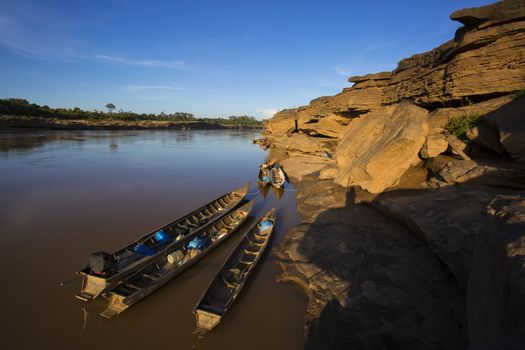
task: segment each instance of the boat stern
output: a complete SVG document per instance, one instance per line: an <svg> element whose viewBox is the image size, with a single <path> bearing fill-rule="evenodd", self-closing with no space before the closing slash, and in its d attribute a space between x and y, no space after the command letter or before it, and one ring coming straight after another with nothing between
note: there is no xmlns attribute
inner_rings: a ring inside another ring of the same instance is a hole
<svg viewBox="0 0 525 350"><path fill-rule="evenodd" d="M215 327L220 321L222 317L218 315L201 309L197 309L195 312L197 328L202 330L209 331Z"/></svg>
<svg viewBox="0 0 525 350"><path fill-rule="evenodd" d="M108 305L106 309L100 313L100 316L107 318L112 318L112 317L117 315L129 307L124 301L125 297L121 295L117 294L111 293L109 297L109 300Z"/></svg>
<svg viewBox="0 0 525 350"><path fill-rule="evenodd" d="M107 281L105 278L87 274L83 276L83 280L81 289L80 293L76 294L75 297L83 301L88 301L93 299L100 295L104 291L108 285Z"/></svg>

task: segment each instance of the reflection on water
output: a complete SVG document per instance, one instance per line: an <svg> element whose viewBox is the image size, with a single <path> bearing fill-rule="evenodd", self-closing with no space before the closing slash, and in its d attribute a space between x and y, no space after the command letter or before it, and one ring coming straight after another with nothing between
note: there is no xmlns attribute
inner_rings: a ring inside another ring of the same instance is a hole
<svg viewBox="0 0 525 350"><path fill-rule="evenodd" d="M298 223L294 192L274 193L270 190L264 199L256 185L258 166L266 154L250 142L258 133L233 131L43 131L45 132L0 133L0 230L3 238L0 273L8 278L1 289L3 341L5 348L16 349L54 348L63 349L90 349L103 347L130 348L167 348L190 349L196 344L203 349L298 349L303 347L304 301L298 290L288 285L274 283L278 267L272 254L267 255L227 316L216 330L202 339L197 339L193 332L195 325L192 310L206 287L241 236L233 236L214 251L167 285L114 319L106 320L97 315L106 305L102 298L86 304L72 297L80 289L79 280L59 288L59 282L71 278L72 272L80 268L89 254L97 250L113 251L141 235L248 181L252 181L251 196L257 199L252 215L257 216L276 206L278 210L275 236L272 244L277 244L287 230Z"/></svg>

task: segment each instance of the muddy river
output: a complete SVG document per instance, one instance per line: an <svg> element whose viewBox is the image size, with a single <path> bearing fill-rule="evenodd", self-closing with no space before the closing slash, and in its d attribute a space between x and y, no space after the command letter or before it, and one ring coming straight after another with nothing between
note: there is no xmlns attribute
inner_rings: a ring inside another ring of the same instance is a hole
<svg viewBox="0 0 525 350"><path fill-rule="evenodd" d="M274 281L279 269L271 252L265 256L233 307L216 329L201 339L194 334L195 322L192 310L206 287L242 235L246 225L209 255L159 290L113 319L104 319L97 314L107 306L103 297L88 303L77 300L73 295L81 288L79 279L60 288L60 282L70 280L92 252L101 250L112 252L138 237L247 182L252 180L251 197L257 199L252 216L258 217L274 206L278 209L276 230L272 245L276 245L288 229L298 223L293 189L290 185L280 200L272 190L264 198L256 187L257 167L267 154L250 141L258 136L257 132L226 131L26 131L20 132L0 132L0 227L1 239L0 272L4 282L0 289L2 342L5 349L100 349L104 347L134 349L299 349L304 346L303 329L305 299L295 287Z"/></svg>

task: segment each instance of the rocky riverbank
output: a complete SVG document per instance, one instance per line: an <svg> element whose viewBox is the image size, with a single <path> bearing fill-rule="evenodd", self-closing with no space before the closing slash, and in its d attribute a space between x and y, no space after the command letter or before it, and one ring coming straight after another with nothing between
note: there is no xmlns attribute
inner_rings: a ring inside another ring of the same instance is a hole
<svg viewBox="0 0 525 350"><path fill-rule="evenodd" d="M103 120L92 120L80 119L76 120L52 118L10 116L2 115L0 118L0 128L31 128L42 129L65 130L199 130L222 129L257 129L257 127L237 126L227 126L215 123L199 122L190 122L154 121L149 120L139 121L129 121L105 119Z"/></svg>
<svg viewBox="0 0 525 350"><path fill-rule="evenodd" d="M454 39L429 52L413 56L400 62L396 71L349 78L354 85L337 95L315 99L307 106L282 111L265 123L271 157L277 158L297 188L297 204L303 223L290 231L275 250L282 268L280 280L296 283L309 299L305 327L308 349L521 349L525 341L525 156L525 96L525 2L516 0L506 0L482 7L457 11L450 16L463 24Z"/></svg>

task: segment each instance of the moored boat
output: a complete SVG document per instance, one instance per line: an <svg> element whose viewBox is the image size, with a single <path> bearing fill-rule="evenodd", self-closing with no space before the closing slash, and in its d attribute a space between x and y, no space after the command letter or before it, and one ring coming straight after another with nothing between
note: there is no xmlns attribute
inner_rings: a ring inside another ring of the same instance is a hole
<svg viewBox="0 0 525 350"><path fill-rule="evenodd" d="M204 293L201 299L194 310L197 326L200 331L208 331L214 328L221 320L232 305L244 286L257 263L263 254L271 238L275 224L275 209L273 209L258 220L247 233L223 265Z"/></svg>
<svg viewBox="0 0 525 350"><path fill-rule="evenodd" d="M286 180L284 172L279 164L275 163L272 167L270 171L271 177L271 182L274 187L280 189L284 187L285 180Z"/></svg>
<svg viewBox="0 0 525 350"><path fill-rule="evenodd" d="M250 182L241 187L218 198L184 216L169 223L152 232L148 233L127 246L111 254L103 252L94 253L88 260L88 266L78 273L83 279L80 293L75 295L79 300L88 301L96 297L115 286L121 281L137 270L147 265L157 255L165 250L167 246L175 242L189 239L195 236L201 228L222 218L238 206L245 198L250 187Z"/></svg>
<svg viewBox="0 0 525 350"><path fill-rule="evenodd" d="M259 187L263 187L270 184L277 188L283 188L286 178L281 166L277 163L275 159L271 159L259 166L258 183Z"/></svg>
<svg viewBox="0 0 525 350"><path fill-rule="evenodd" d="M193 236L174 243L157 256L145 267L131 275L112 290L103 295L109 300L108 306L100 315L107 318L115 316L152 293L188 268L210 252L230 236L237 231L238 227L246 220L253 206L252 200L218 220L202 228Z"/></svg>

